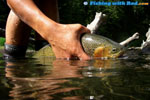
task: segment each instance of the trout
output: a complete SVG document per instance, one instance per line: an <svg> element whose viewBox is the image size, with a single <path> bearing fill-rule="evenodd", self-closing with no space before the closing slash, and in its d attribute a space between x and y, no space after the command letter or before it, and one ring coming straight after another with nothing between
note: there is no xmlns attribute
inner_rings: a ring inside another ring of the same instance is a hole
<svg viewBox="0 0 150 100"><path fill-rule="evenodd" d="M116 42L103 36L94 34L83 34L81 37L81 42L83 49L89 56L94 57L102 57L113 58L117 58L122 55L125 50L124 46L123 46ZM34 57L47 56L55 56L53 52L51 47L48 45L47 45L41 49L34 54Z"/></svg>

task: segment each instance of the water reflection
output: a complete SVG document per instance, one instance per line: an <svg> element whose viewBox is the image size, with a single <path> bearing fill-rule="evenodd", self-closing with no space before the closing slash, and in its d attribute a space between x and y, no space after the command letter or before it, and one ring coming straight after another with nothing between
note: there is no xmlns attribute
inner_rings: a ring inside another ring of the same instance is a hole
<svg viewBox="0 0 150 100"><path fill-rule="evenodd" d="M33 69L30 67L35 67L36 64L32 66L27 66L28 64L21 62L7 62L6 69L5 68L6 73L6 77L8 77L11 81L11 82L14 86L10 92L10 96L20 100L25 99L33 98L37 98L41 100L48 100L54 98L60 98L58 94L56 97L54 96L53 95L61 93L66 93L75 90L80 89L80 88L76 86L72 87L63 87L59 84L64 84L68 82L69 82L68 78L78 78L78 79L82 78L82 76L78 71L81 67L82 66L86 66L87 64L87 62L74 61L74 63L71 62L73 61L61 60L50 61L52 60L48 58L41 58L43 59L38 59L41 64L37 64L39 68L33 68ZM65 99L77 99L79 100L81 98L78 96L71 96L73 97L68 97ZM75 62L78 65L74 65ZM35 69L34 70L34 71L31 70ZM76 66L79 65L81 66Z"/></svg>
<svg viewBox="0 0 150 100"><path fill-rule="evenodd" d="M14 61L7 61L5 71L6 72L5 76L9 79L9 83L10 87L12 87L9 93L9 96L16 100L36 99L43 100L48 100L52 99L57 100L63 99L64 100L68 100L72 99L77 100L82 100L86 99L91 100L100 100L98 99L107 100L130 100L128 99L135 100L146 100L150 99L150 70L148 66L150 65L149 61L143 60L138 61L130 60L115 60L111 59L105 60L98 60L84 61L74 60L70 61L64 60L56 60L52 58L46 57L35 59L30 59Z"/></svg>

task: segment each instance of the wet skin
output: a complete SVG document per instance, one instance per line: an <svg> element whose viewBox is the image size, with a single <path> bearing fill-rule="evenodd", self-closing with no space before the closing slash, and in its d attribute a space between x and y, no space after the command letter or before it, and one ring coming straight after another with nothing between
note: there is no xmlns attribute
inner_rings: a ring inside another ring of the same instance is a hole
<svg viewBox="0 0 150 100"><path fill-rule="evenodd" d="M11 11L8 18L6 28L6 44L19 45L27 45L30 32L31 28L35 30L40 36L51 44L53 50L56 57L59 58L68 58L77 57L81 59L87 60L91 58L83 51L80 41L80 38L81 34L86 33L90 33L90 30L80 24L62 24L58 23L58 15L57 0L11 0L7 0L8 5L11 9Z"/></svg>

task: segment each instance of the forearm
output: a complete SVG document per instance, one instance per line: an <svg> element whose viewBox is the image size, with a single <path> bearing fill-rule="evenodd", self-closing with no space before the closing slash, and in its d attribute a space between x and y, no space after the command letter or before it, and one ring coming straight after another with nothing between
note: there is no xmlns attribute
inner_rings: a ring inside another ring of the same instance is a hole
<svg viewBox="0 0 150 100"><path fill-rule="evenodd" d="M86 33L90 33L90 31L85 27L80 24L66 24L68 25L63 24L59 24L55 22L49 18L44 14L40 10L36 5L34 2L36 0L7 0L8 4L13 11L20 19L31 27L35 30L45 39L50 43L57 58L67 58L78 57L81 59L89 59L88 55L84 53L84 52L80 43L80 38L81 34ZM53 2L50 0L46 0L50 3ZM53 17L55 17L51 11L50 16L52 13ZM53 8L52 6L48 6L50 7L49 9ZM38 0L41 1L43 0ZM56 10L51 10L54 11Z"/></svg>
<svg viewBox="0 0 150 100"><path fill-rule="evenodd" d="M38 7L36 5L33 0L7 0L7 2L9 6L21 20L27 24L39 33L40 33L40 35L46 39L47 35L46 36L47 31L51 30L50 29L50 27L52 32L53 30L54 25L57 25L57 23L50 19L42 13Z"/></svg>

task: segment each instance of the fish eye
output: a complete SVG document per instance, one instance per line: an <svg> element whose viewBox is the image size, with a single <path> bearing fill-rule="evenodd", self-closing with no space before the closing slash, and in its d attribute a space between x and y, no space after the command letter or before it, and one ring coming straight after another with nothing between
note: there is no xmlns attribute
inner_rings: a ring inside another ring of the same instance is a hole
<svg viewBox="0 0 150 100"><path fill-rule="evenodd" d="M112 52L116 52L117 50L117 48L112 48Z"/></svg>

